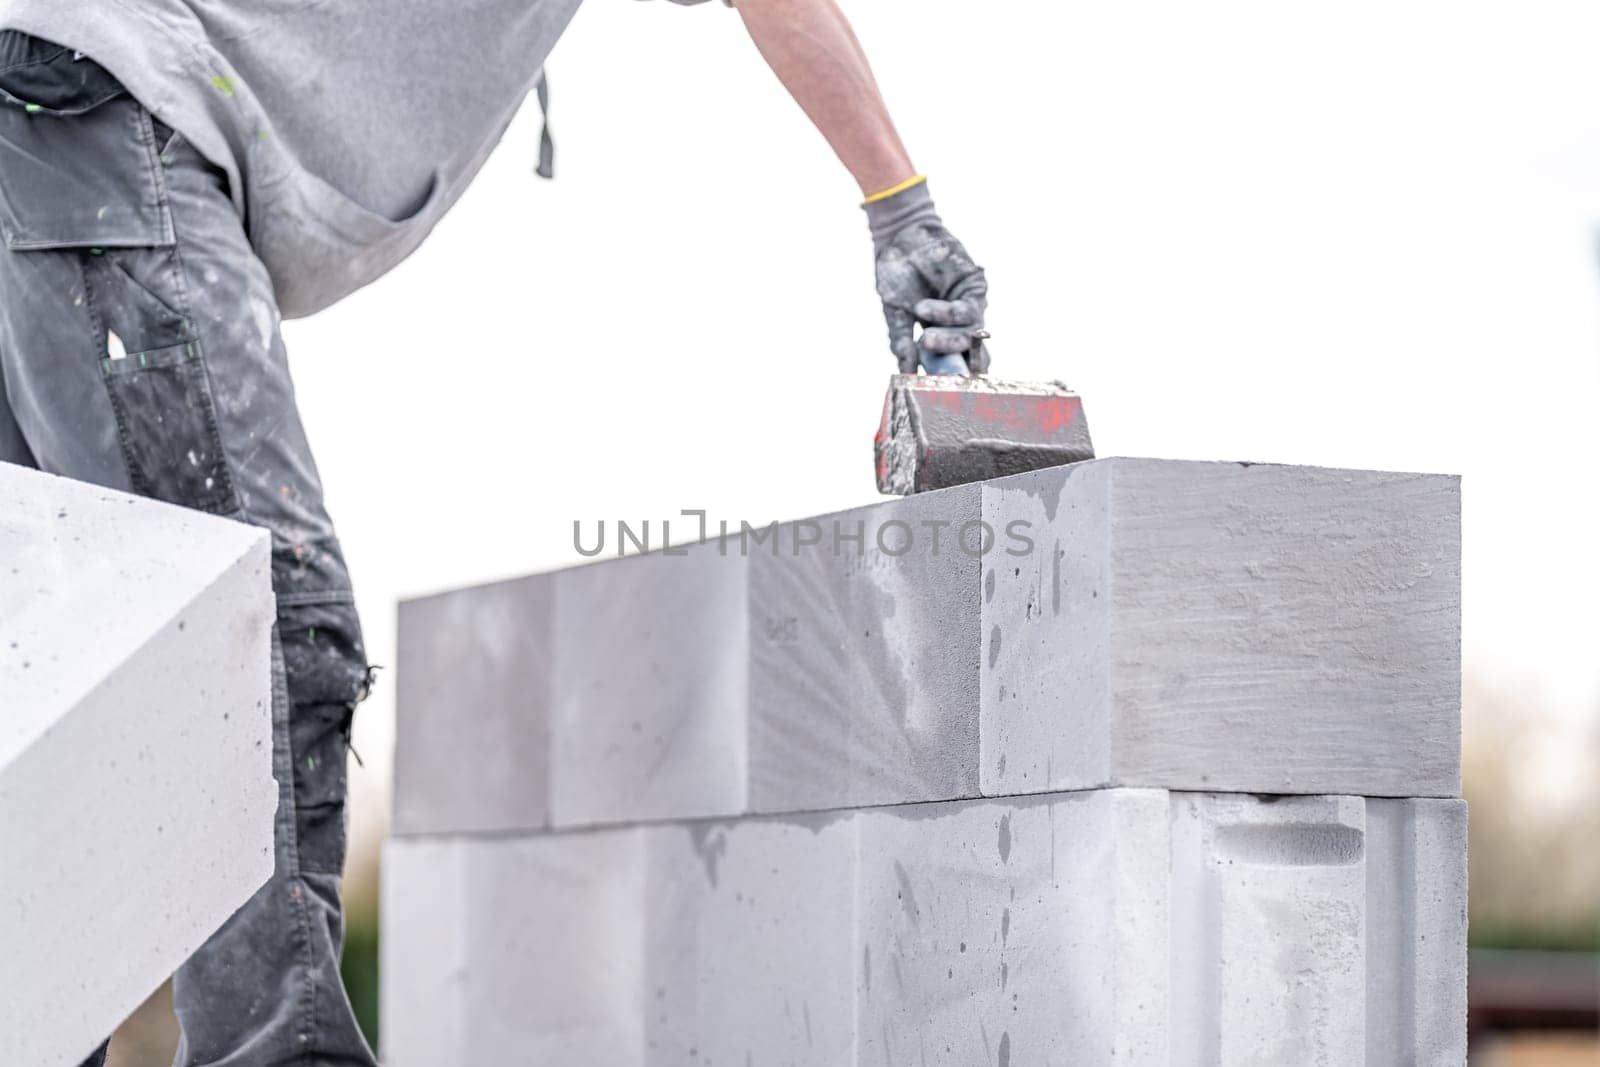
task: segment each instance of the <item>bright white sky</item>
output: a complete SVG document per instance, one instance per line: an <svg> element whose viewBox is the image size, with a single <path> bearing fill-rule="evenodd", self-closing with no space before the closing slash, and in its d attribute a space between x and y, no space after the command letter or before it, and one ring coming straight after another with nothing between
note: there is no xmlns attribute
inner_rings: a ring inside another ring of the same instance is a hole
<svg viewBox="0 0 1600 1067"><path fill-rule="evenodd" d="M1600 708L1596 469L1600 461L1600 8L1590 3L1347 3L845 0L917 164L929 173L946 221L990 271L997 376L1065 380L1083 392L1100 453L1457 472L1465 476L1466 670L1543 698L1574 727ZM593 0L551 59L558 180L534 179L539 114L528 107L476 185L418 255L382 282L287 332L302 403L358 586L373 660L393 665L396 598L556 566L572 558L572 520L661 518L695 506L732 519L794 518L875 500L869 448L891 364L871 283L870 251L853 184L767 71L728 9ZM358 717L357 825L370 834L386 803L393 677Z"/></svg>

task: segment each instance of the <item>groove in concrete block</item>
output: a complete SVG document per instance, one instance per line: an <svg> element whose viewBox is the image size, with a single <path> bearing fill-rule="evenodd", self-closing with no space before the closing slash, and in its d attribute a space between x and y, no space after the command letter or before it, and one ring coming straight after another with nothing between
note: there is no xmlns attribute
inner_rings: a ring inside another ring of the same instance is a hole
<svg viewBox="0 0 1600 1067"><path fill-rule="evenodd" d="M1385 799L1367 801L1367 847L1370 858L1366 866L1368 909L1367 951L1367 1062L1461 1063L1465 1061L1467 889L1467 809L1464 800Z"/></svg>
<svg viewBox="0 0 1600 1067"><path fill-rule="evenodd" d="M386 939L424 972L386 972L386 1017L405 1009L404 1027L425 1028L433 1015L483 1036L469 1062L507 1062L533 1047L558 1058L579 1055L576 1035L605 1043L605 1064L814 1063L818 1064L1100 1062L1108 1057L1136 1064L1353 1063L1458 1061L1464 1047L1464 826L1460 801L1311 796L1279 798L1110 788L1066 794L504 838L391 842L390 853L448 849L467 859L463 900L465 954L433 946L427 901L385 910ZM461 957L469 979L451 984L439 972ZM405 1058L405 1044L388 1044L394 1064L455 1062Z"/></svg>
<svg viewBox="0 0 1600 1067"><path fill-rule="evenodd" d="M1173 794L1173 899L1184 908L1174 913L1172 1002L1183 1014L1174 1020L1173 1045L1193 1050L1195 1062L1209 1064L1359 1063L1364 1055L1365 939L1364 801L1348 797L1288 797L1267 803L1255 797L1220 794Z"/></svg>

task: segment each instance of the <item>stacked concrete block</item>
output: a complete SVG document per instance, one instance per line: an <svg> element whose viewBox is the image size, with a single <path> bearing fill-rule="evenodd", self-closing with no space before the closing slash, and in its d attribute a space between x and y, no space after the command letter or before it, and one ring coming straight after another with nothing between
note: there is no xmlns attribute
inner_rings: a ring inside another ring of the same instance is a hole
<svg viewBox="0 0 1600 1067"><path fill-rule="evenodd" d="M248 526L0 463L0 946L0 1063L77 1064L270 876L277 790L271 775L270 636L273 614L267 535Z"/></svg>
<svg viewBox="0 0 1600 1067"><path fill-rule="evenodd" d="M390 1063L815 1064L1461 1062L1464 1037L1464 813L1458 795L1459 499L1452 477L1108 459L973 484L658 553L414 601L402 606L396 822L385 865L385 1054Z"/></svg>
<svg viewBox="0 0 1600 1067"><path fill-rule="evenodd" d="M978 586L981 560L955 543L963 526L977 532L981 517L978 487L972 484L781 528L771 550L752 551L748 559L750 592L741 626L749 632L749 810L783 812L948 799L978 795Z"/></svg>
<svg viewBox="0 0 1600 1067"><path fill-rule="evenodd" d="M701 1064L1298 1063L1462 1063L1464 1056L1465 825L1461 800L1329 796L1281 798L1114 788L1063 794L715 822L667 823L505 838L461 836L391 840L385 856L384 1059L397 1067L511 1063ZM1396 862L1393 833L1404 822L1421 843Z"/></svg>
<svg viewBox="0 0 1600 1067"><path fill-rule="evenodd" d="M713 640L722 621L742 612L747 596L745 571L729 566L707 546L697 544L663 568L659 557L642 556L608 565L580 568L555 575L553 590L556 609L548 710L551 734L549 755L551 818L556 825L610 823L635 818L711 815L744 810L746 777L745 712L748 703L747 648L742 631ZM619 648L634 669L616 670ZM625 792L613 787L621 778L631 783Z"/></svg>
<svg viewBox="0 0 1600 1067"><path fill-rule="evenodd" d="M1111 786L1300 793L1451 796L1459 792L1459 487L1452 477L1219 463L1101 460L940 491L691 546L403 603L395 819L401 833L531 830L633 820L809 810Z"/></svg>
<svg viewBox="0 0 1600 1067"><path fill-rule="evenodd" d="M1449 477L1256 465L1113 461L1053 469L984 484L984 511L998 527L1018 520L1044 532L1032 554L985 577L984 618L983 769L985 794L1117 784L1278 793L1354 792L1369 795L1456 795L1459 791L1459 486Z"/></svg>

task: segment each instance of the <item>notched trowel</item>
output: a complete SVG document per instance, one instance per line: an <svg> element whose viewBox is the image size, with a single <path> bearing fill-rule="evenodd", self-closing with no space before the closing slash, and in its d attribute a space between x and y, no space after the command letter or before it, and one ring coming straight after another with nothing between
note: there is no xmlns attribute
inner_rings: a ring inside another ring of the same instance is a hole
<svg viewBox="0 0 1600 1067"><path fill-rule="evenodd" d="M892 375L874 448L878 489L885 494L905 495L1095 458L1081 398L1061 383L1013 383L977 376L901 373Z"/></svg>

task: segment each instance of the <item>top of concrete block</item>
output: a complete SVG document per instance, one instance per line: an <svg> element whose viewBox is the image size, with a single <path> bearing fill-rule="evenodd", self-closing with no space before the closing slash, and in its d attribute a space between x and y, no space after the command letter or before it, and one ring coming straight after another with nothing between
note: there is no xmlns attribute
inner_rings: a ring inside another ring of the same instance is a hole
<svg viewBox="0 0 1600 1067"><path fill-rule="evenodd" d="M268 533L241 523L0 462L0 711L0 768L7 764L70 707L93 689L223 573L251 553L269 554Z"/></svg>

